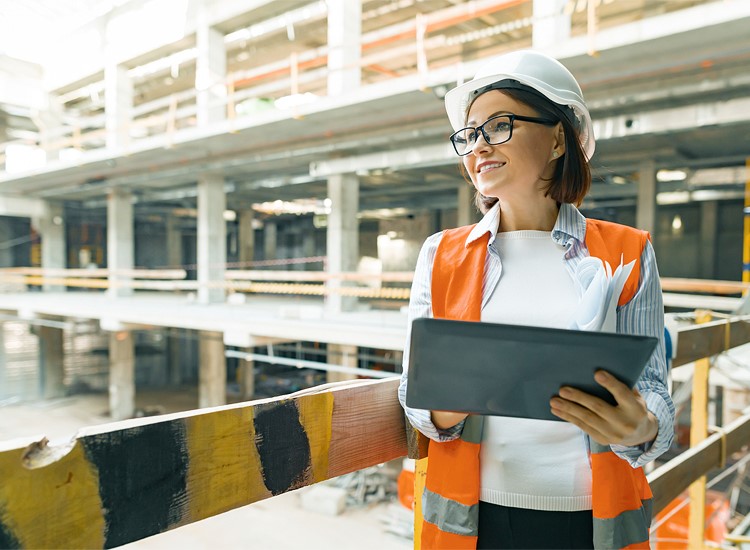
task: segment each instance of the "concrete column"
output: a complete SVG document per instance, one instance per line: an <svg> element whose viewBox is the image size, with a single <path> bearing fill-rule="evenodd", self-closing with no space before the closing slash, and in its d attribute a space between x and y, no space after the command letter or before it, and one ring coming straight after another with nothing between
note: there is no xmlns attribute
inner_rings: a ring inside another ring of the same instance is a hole
<svg viewBox="0 0 750 550"><path fill-rule="evenodd" d="M718 201L705 201L700 204L701 208L701 220L699 254L699 272L701 278L712 279L715 277L716 269L718 234Z"/></svg>
<svg viewBox="0 0 750 550"><path fill-rule="evenodd" d="M239 260L243 269L251 269L250 262L254 260L255 246L255 240L253 223L255 214L251 208L240 212L239 219L239 233L238 237L239 243Z"/></svg>
<svg viewBox="0 0 750 550"><path fill-rule="evenodd" d="M64 212L62 203L46 201L44 216L32 219L32 225L41 237L41 268L58 269L66 268L66 245L64 220L63 216ZM64 291L65 287L61 285L46 284L42 287L46 291Z"/></svg>
<svg viewBox="0 0 750 550"><path fill-rule="evenodd" d="M199 408L224 405L226 401L226 371L225 350L222 333L217 332L201 331L200 336L199 390Z"/></svg>
<svg viewBox="0 0 750 550"><path fill-rule="evenodd" d="M107 266L110 271L108 279L110 284L108 292L109 297L118 297L129 296L133 294L132 287L119 285L126 285L133 280L131 276L122 274L122 270L132 270L134 266L134 240L132 195L128 190L114 189L109 192L107 203Z"/></svg>
<svg viewBox="0 0 750 550"><path fill-rule="evenodd" d="M342 365L348 367L357 368L357 354L358 350L356 346L332 344L328 344L327 348L328 356L328 363L335 365ZM327 374L327 382L336 382L356 379L357 375L353 374L347 374L340 372L329 371Z"/></svg>
<svg viewBox="0 0 750 550"><path fill-rule="evenodd" d="M532 42L533 48L538 49L550 48L563 43L569 40L571 32L571 16L565 13L565 6L569 0L533 0L533 17L534 21L532 35Z"/></svg>
<svg viewBox="0 0 750 550"><path fill-rule="evenodd" d="M277 253L277 226L275 222L268 220L264 222L263 236L264 242L264 259L267 260L276 259Z"/></svg>
<svg viewBox="0 0 750 550"><path fill-rule="evenodd" d="M166 237L167 259L167 263L170 268L177 268L181 267L183 263L182 236L182 232L179 226L179 222L177 218L173 216L168 216L166 223Z"/></svg>
<svg viewBox="0 0 750 550"><path fill-rule="evenodd" d="M16 237L14 233L12 219L7 217L0 217L0 242L6 242L10 241ZM9 247L0 248L0 267L4 268L7 267L14 267L13 248Z"/></svg>
<svg viewBox="0 0 750 550"><path fill-rule="evenodd" d="M169 384L173 387L178 387L182 382L182 362L183 358L181 338L182 329L173 328L168 330L167 334L168 338L167 346L168 360L168 372Z"/></svg>
<svg viewBox="0 0 750 550"><path fill-rule="evenodd" d="M328 217L327 238L327 272L332 273L356 271L359 257L359 243L357 214L359 209L359 181L356 175L352 174L331 175L328 180L328 196L331 201L331 212ZM333 291L326 298L326 310L330 313L338 313L344 311L351 311L356 308L357 301L355 297L345 297L334 290L344 285L340 280L328 281L327 286Z"/></svg>
<svg viewBox="0 0 750 550"><path fill-rule="evenodd" d="M45 399L61 397L65 394L63 381L64 375L64 362L63 329L44 326L40 326L36 329L39 342L39 370L40 396Z"/></svg>
<svg viewBox="0 0 750 550"><path fill-rule="evenodd" d="M113 420L121 420L134 417L135 411L135 357L134 340L132 331L124 330L110 333L110 347L109 351L110 369L109 394L110 413Z"/></svg>
<svg viewBox="0 0 750 550"><path fill-rule="evenodd" d="M302 239L302 255L307 258L311 257L316 256L315 237L315 230L312 225L303 232Z"/></svg>
<svg viewBox="0 0 750 550"><path fill-rule="evenodd" d="M225 289L220 286L224 283L226 260L226 224L223 215L226 205L226 199L223 177L212 175L202 175L198 182L197 274L199 285L198 297L200 303L208 303L223 302L225 298Z"/></svg>
<svg viewBox="0 0 750 550"><path fill-rule="evenodd" d="M254 395L255 382L254 378L255 374L254 365L254 361L250 359L240 359L238 367L238 379L241 395L243 400L251 400ZM246 350L250 352L253 350Z"/></svg>
<svg viewBox="0 0 750 550"><path fill-rule="evenodd" d="M647 231L654 237L655 227L656 205L656 171L654 161L644 161L639 168L639 174L637 200L636 221L637 228Z"/></svg>
<svg viewBox="0 0 750 550"><path fill-rule="evenodd" d="M106 63L104 70L105 100L105 111L106 145L108 149L117 150L127 149L130 141L129 131L132 120L133 100L133 87L126 66L111 63Z"/></svg>
<svg viewBox="0 0 750 550"><path fill-rule="evenodd" d="M476 218L476 207L474 202L475 190L470 184L459 185L458 192L457 217L457 227L473 224Z"/></svg>
<svg viewBox="0 0 750 550"><path fill-rule="evenodd" d="M359 87L361 80L361 69L359 64L361 56L361 0L328 0L328 44L329 48L328 59L328 95L332 96L341 94Z"/></svg>
<svg viewBox="0 0 750 550"><path fill-rule="evenodd" d="M204 126L226 119L226 50L224 42L224 36L222 32L208 25L205 3L199 13L196 32L196 42L197 52L195 85L197 92L197 120L198 126Z"/></svg>
<svg viewBox="0 0 750 550"><path fill-rule="evenodd" d="M55 161L59 159L60 145L58 144L62 137L63 123L63 108L57 97L51 94L47 94L47 108L39 111L34 119L39 128L40 145L45 152L47 162Z"/></svg>
<svg viewBox="0 0 750 550"><path fill-rule="evenodd" d="M0 321L0 388L8 389L7 374L7 362L5 342L5 323ZM0 389L0 398L7 397L3 395L5 390Z"/></svg>

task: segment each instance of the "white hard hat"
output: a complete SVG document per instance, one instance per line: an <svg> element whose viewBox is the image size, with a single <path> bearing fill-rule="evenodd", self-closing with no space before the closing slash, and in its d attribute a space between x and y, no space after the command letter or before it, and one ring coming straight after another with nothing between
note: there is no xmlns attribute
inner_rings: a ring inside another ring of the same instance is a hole
<svg viewBox="0 0 750 550"><path fill-rule="evenodd" d="M528 50L520 50L493 58L481 67L473 79L449 91L445 96L445 105L450 122L455 131L465 127L468 108L476 96L482 89L497 83L496 88L513 88L514 81L537 91L552 102L572 109L582 147L588 158L593 155L595 148L592 121L584 100L580 86L568 69L555 59L539 52ZM502 81L509 81L506 86Z"/></svg>

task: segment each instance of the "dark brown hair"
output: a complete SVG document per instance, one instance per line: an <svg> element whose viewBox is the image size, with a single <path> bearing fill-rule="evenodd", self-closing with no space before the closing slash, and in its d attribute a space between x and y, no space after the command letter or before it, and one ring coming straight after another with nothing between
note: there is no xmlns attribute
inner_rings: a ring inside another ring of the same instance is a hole
<svg viewBox="0 0 750 550"><path fill-rule="evenodd" d="M578 133L573 123L563 110L567 108L553 103L540 94L530 90L509 88L497 90L510 97L532 108L538 116L558 120L562 123L565 142L565 152L561 158L556 161L555 170L545 190L545 196L549 196L559 203L571 203L579 206L590 189L591 183L590 166L578 137ZM499 200L495 197L486 197L477 191L475 195L475 203L477 207L483 214L490 210ZM462 162L460 166L460 173L469 183L473 185Z"/></svg>

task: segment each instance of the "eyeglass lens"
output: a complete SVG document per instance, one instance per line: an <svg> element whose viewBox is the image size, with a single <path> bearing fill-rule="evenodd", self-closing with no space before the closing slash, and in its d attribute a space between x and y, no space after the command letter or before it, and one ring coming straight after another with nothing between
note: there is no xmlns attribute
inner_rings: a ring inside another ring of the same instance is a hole
<svg viewBox="0 0 750 550"><path fill-rule="evenodd" d="M483 124L476 128L465 128L455 133L451 139L458 154L462 155L469 152L478 138L478 133L481 131L485 140L492 145L497 145L505 142L510 139L512 131L512 118L508 115L501 115L489 119Z"/></svg>

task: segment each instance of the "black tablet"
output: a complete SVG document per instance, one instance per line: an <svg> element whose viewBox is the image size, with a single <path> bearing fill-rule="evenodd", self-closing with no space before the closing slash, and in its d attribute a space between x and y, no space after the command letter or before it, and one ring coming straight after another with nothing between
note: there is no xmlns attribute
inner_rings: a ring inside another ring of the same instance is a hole
<svg viewBox="0 0 750 550"><path fill-rule="evenodd" d="M594 373L602 368L632 388L644 369L658 342L655 337L437 319L419 318L412 325L406 404L412 408L466 412L487 415L507 416L551 420L561 420L550 412L549 400L565 385L575 387L615 404L613 396L594 380Z"/></svg>

